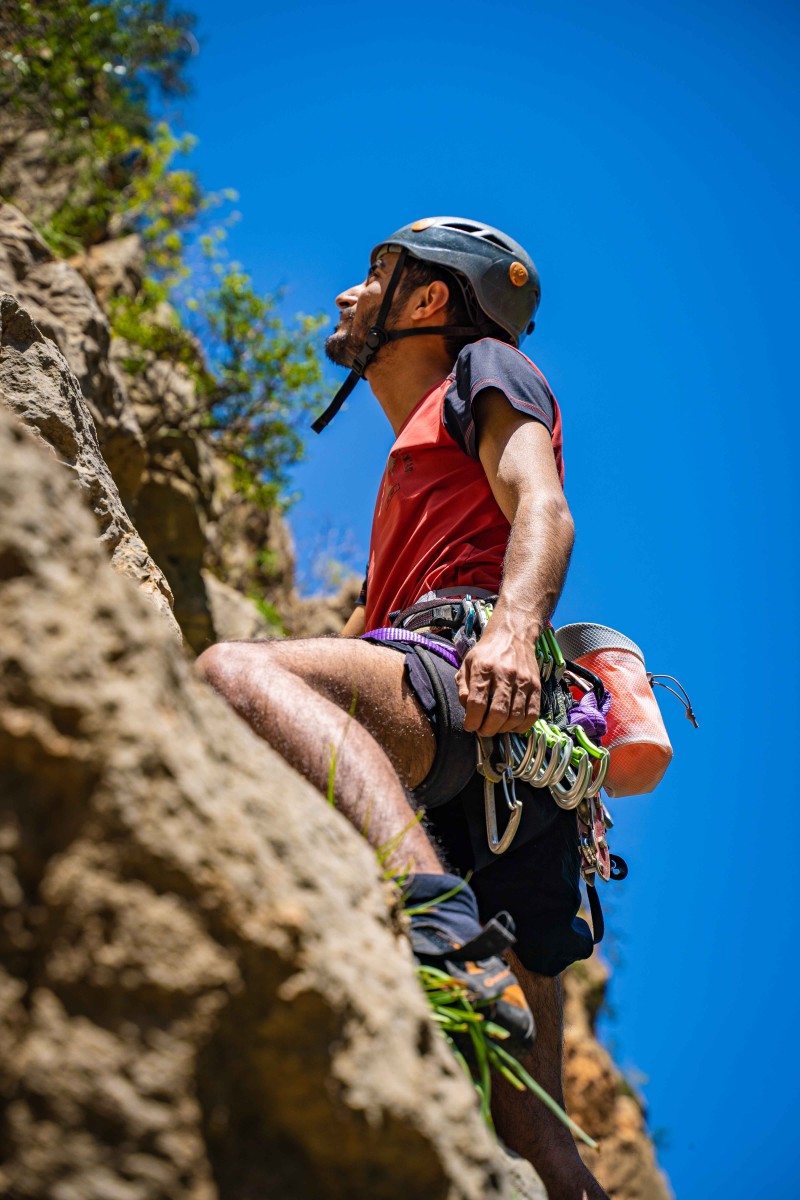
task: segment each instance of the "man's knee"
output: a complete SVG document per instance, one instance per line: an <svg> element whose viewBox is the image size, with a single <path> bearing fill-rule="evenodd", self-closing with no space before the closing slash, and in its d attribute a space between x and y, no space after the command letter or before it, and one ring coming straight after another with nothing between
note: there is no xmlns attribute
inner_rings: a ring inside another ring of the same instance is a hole
<svg viewBox="0 0 800 1200"><path fill-rule="evenodd" d="M252 661L254 644L246 642L220 642L209 647L199 655L194 665L196 673L217 691L224 695L233 690ZM267 643L258 643L259 651L263 653Z"/></svg>

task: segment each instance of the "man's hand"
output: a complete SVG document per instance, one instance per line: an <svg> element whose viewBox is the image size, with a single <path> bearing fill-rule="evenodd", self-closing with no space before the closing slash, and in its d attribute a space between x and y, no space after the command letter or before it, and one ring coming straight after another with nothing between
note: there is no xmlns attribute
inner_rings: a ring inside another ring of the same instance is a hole
<svg viewBox="0 0 800 1200"><path fill-rule="evenodd" d="M540 711L541 685L535 654L535 639L528 630L514 629L500 617L494 616L475 647L469 652L456 676L460 700L466 711L464 727L467 732L475 732L488 737L499 733L524 732L530 728Z"/></svg>

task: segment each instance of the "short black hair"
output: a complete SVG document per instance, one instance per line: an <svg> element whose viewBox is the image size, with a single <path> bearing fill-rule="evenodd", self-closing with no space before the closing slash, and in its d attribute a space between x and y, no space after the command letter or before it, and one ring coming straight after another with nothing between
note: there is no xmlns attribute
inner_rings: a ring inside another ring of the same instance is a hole
<svg viewBox="0 0 800 1200"><path fill-rule="evenodd" d="M513 342L508 332L493 322L481 311L470 283L462 276L456 277L455 273L434 263L426 262L409 254L397 290L397 302L404 303L416 288L426 286L435 281L446 283L450 293L447 311L447 323L454 326L475 327L479 317L481 330L470 336L444 335L445 349L454 361L465 346L482 337L493 337L508 343Z"/></svg>

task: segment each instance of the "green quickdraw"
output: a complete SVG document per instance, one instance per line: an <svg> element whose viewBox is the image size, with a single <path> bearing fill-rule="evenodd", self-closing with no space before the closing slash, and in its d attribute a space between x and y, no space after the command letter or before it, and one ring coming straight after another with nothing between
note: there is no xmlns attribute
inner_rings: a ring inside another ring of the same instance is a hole
<svg viewBox="0 0 800 1200"><path fill-rule="evenodd" d="M584 809L578 813L583 864L588 873L598 872L608 879L606 870L607 848L598 845L599 822L607 812L602 804L596 801L608 770L609 751L590 740L580 725L569 725L568 713L575 703L569 685L587 690L587 684L565 659L552 628L548 627L536 641L536 657L542 684L542 713L526 734L506 734L497 739L486 739L477 734L477 769L483 777L487 840L492 853L499 855L506 851L514 839L522 814L522 801L515 791L515 781L520 780L537 788L549 788L557 806L567 810ZM473 600L474 619L464 623L465 636L482 632L491 614L491 606ZM501 783L510 818L501 837L499 832L494 789ZM497 743L502 750L502 758L493 756Z"/></svg>

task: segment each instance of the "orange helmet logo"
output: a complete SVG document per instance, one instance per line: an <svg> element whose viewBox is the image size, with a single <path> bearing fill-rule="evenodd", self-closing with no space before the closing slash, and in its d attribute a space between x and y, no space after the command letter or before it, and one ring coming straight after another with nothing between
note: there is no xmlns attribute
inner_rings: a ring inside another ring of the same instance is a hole
<svg viewBox="0 0 800 1200"><path fill-rule="evenodd" d="M528 270L522 263L515 261L509 266L509 277L512 284L517 287L523 286L528 281Z"/></svg>

